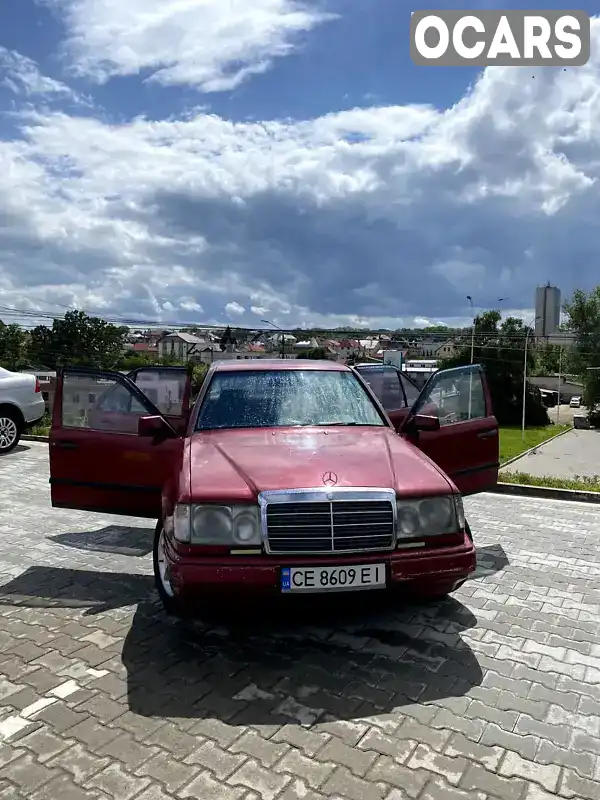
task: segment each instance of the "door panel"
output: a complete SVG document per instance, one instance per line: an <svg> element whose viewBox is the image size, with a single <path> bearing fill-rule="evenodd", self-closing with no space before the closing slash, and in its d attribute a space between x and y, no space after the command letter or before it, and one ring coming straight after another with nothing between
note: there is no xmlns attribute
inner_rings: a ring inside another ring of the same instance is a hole
<svg viewBox="0 0 600 800"><path fill-rule="evenodd" d="M400 431L433 460L454 482L462 494L470 494L491 488L497 483L499 463L499 436L498 425L493 413L487 382L480 367L475 365L439 371L429 380ZM410 417L417 413L439 417L440 430L415 432L410 430Z"/></svg>
<svg viewBox="0 0 600 800"><path fill-rule="evenodd" d="M159 411L136 385L122 374L78 368L65 368L58 376L50 438L50 481L53 506L154 518L160 517L162 490L182 452L184 439L176 436L162 440L137 436L138 422L141 416L160 415Z"/></svg>
<svg viewBox="0 0 600 800"><path fill-rule="evenodd" d="M144 393L179 435L184 435L187 427L191 402L191 370L186 367L151 366L138 368L127 375Z"/></svg>

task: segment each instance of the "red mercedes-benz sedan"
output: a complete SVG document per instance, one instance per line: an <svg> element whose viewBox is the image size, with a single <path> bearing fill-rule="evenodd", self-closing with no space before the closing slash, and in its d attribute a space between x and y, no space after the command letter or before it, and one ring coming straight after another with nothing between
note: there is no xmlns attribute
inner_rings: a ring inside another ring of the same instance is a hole
<svg viewBox="0 0 600 800"><path fill-rule="evenodd" d="M185 368L152 367L123 374L80 368L65 368L59 373L50 438L51 489L53 506L158 519L154 544L154 570L158 592L167 612L184 615L193 609L202 590L239 591L261 590L281 594L374 590L403 585L420 596L443 596L462 584L476 565L474 544L464 516L462 495L492 488L498 477L498 432L483 371L478 365L438 371L419 393L398 368L382 365L353 368L323 360L257 360L219 361L210 368L195 403L190 409L190 376Z"/></svg>

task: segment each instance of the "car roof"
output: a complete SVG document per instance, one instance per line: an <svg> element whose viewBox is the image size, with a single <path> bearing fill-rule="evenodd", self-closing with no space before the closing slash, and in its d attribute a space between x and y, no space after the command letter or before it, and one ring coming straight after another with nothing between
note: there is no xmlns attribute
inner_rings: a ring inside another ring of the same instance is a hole
<svg viewBox="0 0 600 800"><path fill-rule="evenodd" d="M333 371L346 372L352 370L347 365L336 362L324 360L298 359L242 359L238 360L229 360L217 361L213 363L211 370L216 371L257 371L280 370L288 370L295 371L300 370Z"/></svg>

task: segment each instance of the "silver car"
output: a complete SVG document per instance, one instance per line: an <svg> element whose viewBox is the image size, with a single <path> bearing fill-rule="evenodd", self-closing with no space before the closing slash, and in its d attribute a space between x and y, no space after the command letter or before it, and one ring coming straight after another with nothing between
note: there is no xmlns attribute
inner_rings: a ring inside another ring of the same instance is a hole
<svg viewBox="0 0 600 800"><path fill-rule="evenodd" d="M44 417L45 405L38 378L34 375L26 373L15 373L0 367L0 455L6 454L15 448L18 443L23 432Z"/></svg>

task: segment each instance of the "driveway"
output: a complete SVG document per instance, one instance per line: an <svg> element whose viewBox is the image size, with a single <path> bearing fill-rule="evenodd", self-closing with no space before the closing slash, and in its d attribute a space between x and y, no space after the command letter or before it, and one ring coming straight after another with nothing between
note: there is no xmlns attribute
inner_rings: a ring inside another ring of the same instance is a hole
<svg viewBox="0 0 600 800"><path fill-rule="evenodd" d="M542 445L513 462L501 471L520 472L540 477L549 476L570 479L586 477L599 479L600 474L600 429L584 430L578 429L569 431Z"/></svg>
<svg viewBox="0 0 600 800"><path fill-rule="evenodd" d="M167 621L156 602L151 577L151 529L145 521L50 509L46 445L28 443L0 461L0 798L8 800L165 800L170 797L209 800L314 800L325 797L349 800L487 800L549 800L555 796L596 800L600 797L600 586L600 509L486 494L466 502L480 557L477 576L447 602L430 606L388 604L364 595L340 605L321 598L283 612L275 608L211 609L203 621L187 625Z"/></svg>

